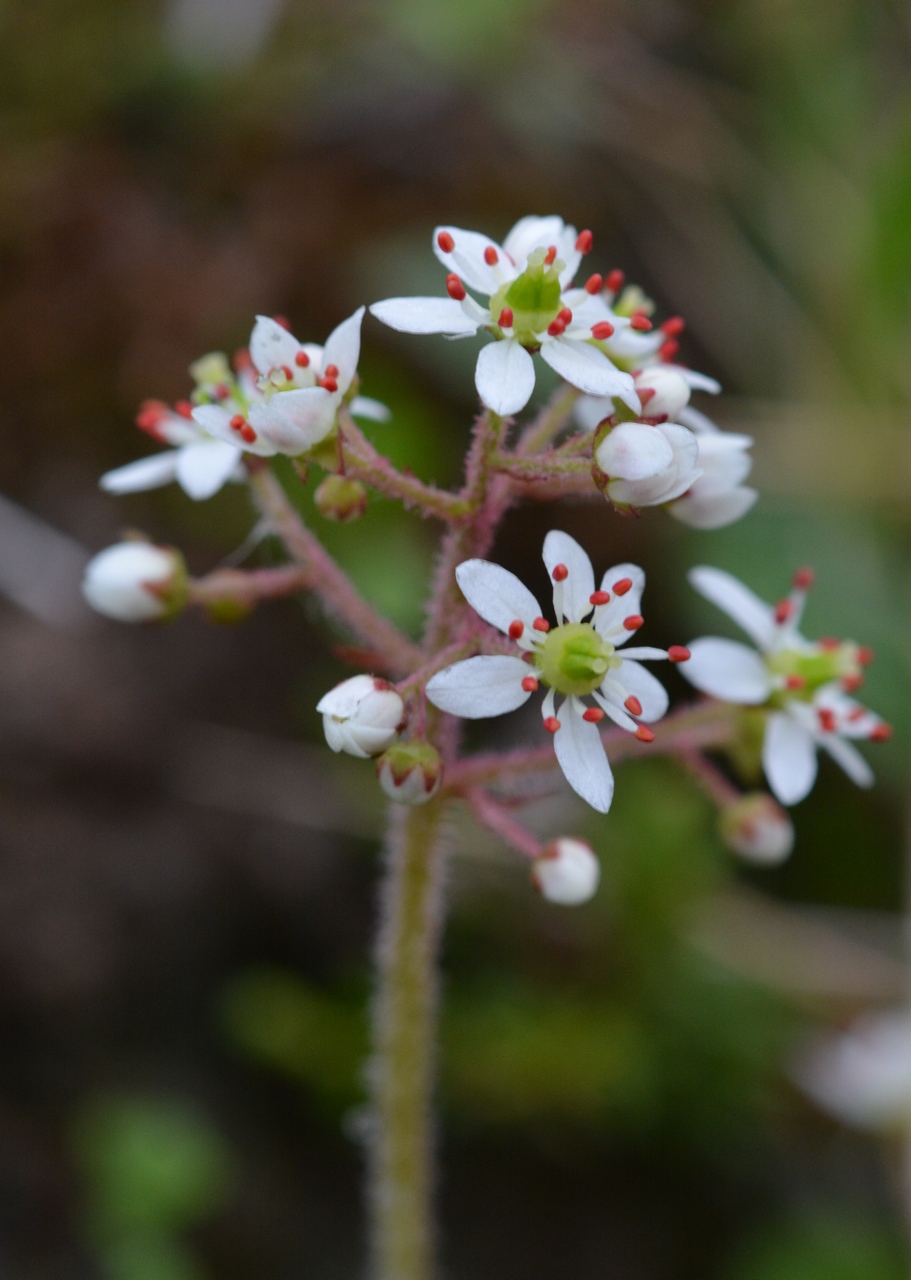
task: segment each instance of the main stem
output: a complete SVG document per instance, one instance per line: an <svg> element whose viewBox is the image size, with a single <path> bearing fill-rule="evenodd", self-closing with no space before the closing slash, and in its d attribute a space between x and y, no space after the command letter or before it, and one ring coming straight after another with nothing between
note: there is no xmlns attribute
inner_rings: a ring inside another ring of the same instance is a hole
<svg viewBox="0 0 911 1280"><path fill-rule="evenodd" d="M377 990L373 1009L374 1049L370 1075L374 1114L370 1168L373 1280L430 1280L434 1270L432 1088L434 1071L437 992L436 959L443 915L444 850L442 836L444 802L433 801L417 809L392 806L381 905L381 923L377 951Z"/></svg>

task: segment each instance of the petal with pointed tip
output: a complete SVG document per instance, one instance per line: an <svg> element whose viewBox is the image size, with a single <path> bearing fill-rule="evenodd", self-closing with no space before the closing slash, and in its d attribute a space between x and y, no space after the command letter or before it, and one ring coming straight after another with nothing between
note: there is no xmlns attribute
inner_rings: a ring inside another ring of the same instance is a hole
<svg viewBox="0 0 911 1280"><path fill-rule="evenodd" d="M766 650L773 645L777 631L773 610L736 578L722 570L705 566L697 566L688 573L688 580L697 591L723 611L739 625L761 649Z"/></svg>
<svg viewBox="0 0 911 1280"><path fill-rule="evenodd" d="M125 494L150 490L165 485L175 479L178 450L167 450L136 461L105 473L99 481L101 488L110 493L117 494Z"/></svg>

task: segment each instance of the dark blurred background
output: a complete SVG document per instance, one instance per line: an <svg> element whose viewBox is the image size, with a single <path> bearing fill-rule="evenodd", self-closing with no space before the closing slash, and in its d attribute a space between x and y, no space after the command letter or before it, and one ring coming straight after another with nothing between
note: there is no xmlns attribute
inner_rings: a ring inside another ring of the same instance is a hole
<svg viewBox="0 0 911 1280"><path fill-rule="evenodd" d="M540 588L540 539L553 524L577 535L600 567L630 557L647 567L649 643L726 628L684 585L690 564L721 564L776 600L799 564L817 569L808 632L850 635L878 651L865 694L898 732L874 757L880 784L863 794L826 762L814 794L796 810L797 852L779 870L736 866L715 838L712 812L670 763L624 765L608 819L582 812L559 786L530 815L543 832L585 831L602 853L603 885L592 905L572 912L539 902L517 860L459 819L446 950L441 1145L445 1275L463 1280L893 1280L907 1273L908 1193L901 1180L902 1140L854 1136L817 1112L788 1081L787 1060L809 1031L905 998L903 792L907 785L911 342L911 12L896 0L344 0L6 0L0 7L0 883L0 1274L19 1280L343 1280L361 1275L364 1015L382 813L369 765L328 757L314 703L346 670L309 604L273 604L236 629L189 617L163 629L129 630L87 615L76 589L85 559L131 527L182 547L198 573L237 553L255 523L240 486L195 505L177 487L116 501L97 490L98 474L151 450L132 424L139 400L185 396L190 359L245 343L255 312L287 314L301 339L318 340L363 301L442 287L429 232L441 220L501 235L523 213L556 213L595 232L592 270L620 266L670 312L687 317L682 358L724 381L724 397L698 406L754 437L760 505L733 529L699 535L656 512L625 522L599 504L514 510L493 555ZM403 338L365 322L363 389L394 409L374 440L425 478L455 484L474 406L471 344ZM355 526L328 525L299 485L294 497L366 592L404 626L417 629L437 529L378 501ZM525 732L516 717L493 728L504 743ZM278 557L266 542L249 563Z"/></svg>

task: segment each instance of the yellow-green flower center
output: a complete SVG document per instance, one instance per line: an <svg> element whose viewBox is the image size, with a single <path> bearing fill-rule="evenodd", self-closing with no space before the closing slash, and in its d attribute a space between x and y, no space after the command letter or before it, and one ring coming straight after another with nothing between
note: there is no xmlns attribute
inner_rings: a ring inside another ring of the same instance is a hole
<svg viewBox="0 0 911 1280"><path fill-rule="evenodd" d="M529 255L525 271L509 284L505 284L491 297L490 306L492 322L496 325L504 308L511 310L513 317L513 335L524 345L536 344L538 334L546 330L556 318L562 307L559 273L565 264L556 260L548 266L545 261L546 252L543 248L535 250Z"/></svg>
<svg viewBox="0 0 911 1280"><path fill-rule="evenodd" d="M558 692L565 695L586 696L600 686L609 670L620 665L621 659L615 655L614 646L601 638L591 625L586 623L565 624L549 632L543 646L535 655L535 664L543 681Z"/></svg>
<svg viewBox="0 0 911 1280"><path fill-rule="evenodd" d="M771 702L776 706L787 700L795 698L810 702L819 688L834 681L843 680L860 672L855 645L848 643L815 645L811 650L805 651L786 649L767 656L766 663L769 670L774 676L785 677L786 688L772 696Z"/></svg>

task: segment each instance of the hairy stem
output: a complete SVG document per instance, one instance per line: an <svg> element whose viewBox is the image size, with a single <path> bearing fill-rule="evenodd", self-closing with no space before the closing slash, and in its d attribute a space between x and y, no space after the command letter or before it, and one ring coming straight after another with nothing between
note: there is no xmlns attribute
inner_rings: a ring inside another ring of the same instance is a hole
<svg viewBox="0 0 911 1280"><path fill-rule="evenodd" d="M231 568L220 568L199 579L192 579L189 584L189 600L191 604L211 607L231 603L243 608L250 608L262 600L283 598L308 589L312 582L308 571L296 565L284 565L279 567L250 570Z"/></svg>
<svg viewBox="0 0 911 1280"><path fill-rule="evenodd" d="M466 798L471 809L478 822L496 834L505 842L529 859L537 859L543 851L540 841L508 812L505 807L479 788L468 791Z"/></svg>
<svg viewBox="0 0 911 1280"><path fill-rule="evenodd" d="M370 1171L373 1280L429 1280L434 1271L434 1239L432 1207L434 1193L432 1099L434 1069L437 992L436 958L442 923L445 858L442 836L444 806L438 800L417 808L392 807L387 842L386 866L381 895L381 923L377 951L377 988L373 1012L373 1053L370 1076L374 1113Z"/></svg>
<svg viewBox="0 0 911 1280"><path fill-rule="evenodd" d="M348 414L343 414L341 427L342 455L346 473L350 478L358 479L388 497L402 501L406 507L419 509L424 513L448 522L463 520L471 513L468 503L458 495L441 490L397 469L372 446Z"/></svg>
<svg viewBox="0 0 911 1280"><path fill-rule="evenodd" d="M678 748L673 752L673 756L684 768L694 780L706 796L719 808L723 808L741 799L742 793L722 772L718 767L699 750L691 746Z"/></svg>

